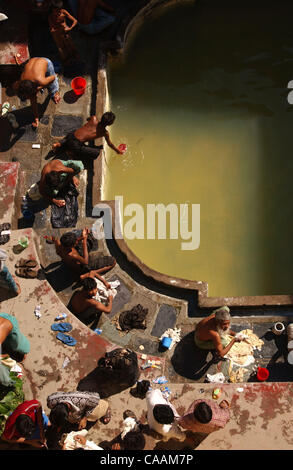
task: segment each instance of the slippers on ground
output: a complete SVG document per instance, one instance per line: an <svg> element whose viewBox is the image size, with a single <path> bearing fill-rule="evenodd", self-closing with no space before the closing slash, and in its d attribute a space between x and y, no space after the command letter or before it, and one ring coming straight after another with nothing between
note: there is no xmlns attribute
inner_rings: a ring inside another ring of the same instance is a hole
<svg viewBox="0 0 293 470"><path fill-rule="evenodd" d="M59 332L56 336L57 339L61 341L65 344L69 346L73 346L75 345L77 341L72 337L63 333Z"/></svg>
<svg viewBox="0 0 293 470"><path fill-rule="evenodd" d="M30 268L18 268L17 270L16 268L15 274L20 277L32 279L37 277L38 273L32 269Z"/></svg>
<svg viewBox="0 0 293 470"><path fill-rule="evenodd" d="M10 239L10 236L8 235L0 235L0 245L6 244Z"/></svg>
<svg viewBox="0 0 293 470"><path fill-rule="evenodd" d="M55 323L51 325L51 330L55 331L64 332L68 332L72 330L72 325L69 323L63 322L65 323Z"/></svg>
<svg viewBox="0 0 293 470"><path fill-rule="evenodd" d="M100 422L104 424L108 424L110 422L111 418L111 413L109 407L105 415L101 418L100 417Z"/></svg>
<svg viewBox="0 0 293 470"><path fill-rule="evenodd" d="M11 224L7 222L7 223L0 224L0 232L7 231L11 229Z"/></svg>
<svg viewBox="0 0 293 470"><path fill-rule="evenodd" d="M37 262L34 260L27 259L21 258L20 261L19 259L15 265L16 268L33 268L37 266Z"/></svg>

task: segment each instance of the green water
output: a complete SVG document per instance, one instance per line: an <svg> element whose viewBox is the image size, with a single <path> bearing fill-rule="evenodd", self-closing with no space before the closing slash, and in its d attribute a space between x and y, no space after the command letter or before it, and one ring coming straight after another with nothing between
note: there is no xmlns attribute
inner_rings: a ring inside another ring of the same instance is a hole
<svg viewBox="0 0 293 470"><path fill-rule="evenodd" d="M173 276L209 282L209 296L225 296L287 294L292 293L293 258L291 249L293 232L292 211L293 200L292 117L293 106L287 103L287 84L293 77L293 64L292 7L284 1L277 5L263 2L236 2L204 0L176 6L159 15L154 13L136 30L130 34L124 56L111 60L108 71L111 106L117 117L110 131L112 139L117 145L122 142L127 143L128 151L122 158L110 150L107 154L107 174L104 192L105 200L123 194L124 207L131 203L140 203L145 208L150 203L200 204L200 247L193 251L182 251L181 246L182 240L151 240L145 239L125 240L136 255L153 269ZM124 216L124 224L131 218Z"/></svg>

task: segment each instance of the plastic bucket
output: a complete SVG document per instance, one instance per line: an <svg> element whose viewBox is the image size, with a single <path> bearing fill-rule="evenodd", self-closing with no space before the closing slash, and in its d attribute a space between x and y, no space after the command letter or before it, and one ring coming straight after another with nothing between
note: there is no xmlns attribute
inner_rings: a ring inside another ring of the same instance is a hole
<svg viewBox="0 0 293 470"><path fill-rule="evenodd" d="M161 343L163 347L168 348L171 346L172 340L170 337L163 337Z"/></svg>
<svg viewBox="0 0 293 470"><path fill-rule="evenodd" d="M73 90L76 95L82 95L85 91L87 83L85 79L81 77L76 77L72 80L71 85L71 86Z"/></svg>
<svg viewBox="0 0 293 470"><path fill-rule="evenodd" d="M273 329L273 333L277 335L278 335L282 334L285 330L285 327L283 323L279 322L278 322L274 324Z"/></svg>
<svg viewBox="0 0 293 470"><path fill-rule="evenodd" d="M257 379L260 381L264 381L268 379L269 375L269 371L265 368L259 367L257 373Z"/></svg>
<svg viewBox="0 0 293 470"><path fill-rule="evenodd" d="M118 147L119 150L124 153L127 151L127 145L123 143L121 143Z"/></svg>

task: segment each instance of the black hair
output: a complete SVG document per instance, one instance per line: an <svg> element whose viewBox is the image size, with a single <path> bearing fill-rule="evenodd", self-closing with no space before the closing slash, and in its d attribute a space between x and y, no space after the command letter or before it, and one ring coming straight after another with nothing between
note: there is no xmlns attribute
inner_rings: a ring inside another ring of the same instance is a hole
<svg viewBox="0 0 293 470"><path fill-rule="evenodd" d="M66 423L68 416L69 412L67 406L63 403L58 403L51 411L49 417L50 422L55 426L60 427L58 426L62 426Z"/></svg>
<svg viewBox="0 0 293 470"><path fill-rule="evenodd" d="M77 240L77 236L75 233L71 232L67 232L61 236L60 241L62 245L63 246L67 248L71 248L75 245Z"/></svg>
<svg viewBox="0 0 293 470"><path fill-rule="evenodd" d="M97 287L97 283L96 283L95 279L91 278L92 277L87 277L81 281L81 283L85 291L86 290L88 292L96 288Z"/></svg>
<svg viewBox="0 0 293 470"><path fill-rule="evenodd" d="M32 437L36 430L36 425L30 417L24 414L20 414L17 418L15 422L15 425L18 432L21 436L21 437L30 438Z"/></svg>
<svg viewBox="0 0 293 470"><path fill-rule="evenodd" d="M153 414L156 421L161 424L171 424L174 420L174 415L173 411L169 405L161 404L159 404L154 406L153 410Z"/></svg>
<svg viewBox="0 0 293 470"><path fill-rule="evenodd" d="M20 99L24 101L25 100L33 95L37 90L38 84L33 82L30 80L23 80L21 81L20 81L17 94Z"/></svg>
<svg viewBox="0 0 293 470"><path fill-rule="evenodd" d="M125 450L143 450L146 442L143 433L140 431L131 430L124 437L123 442L123 446Z"/></svg>
<svg viewBox="0 0 293 470"><path fill-rule="evenodd" d="M109 126L107 125L112 125L115 120L116 117L114 113L112 112L105 112L102 116L100 122L101 126L104 127Z"/></svg>
<svg viewBox="0 0 293 470"><path fill-rule="evenodd" d="M58 172L56 171L52 171L46 175L45 179L46 185L50 187L57 188L61 185L60 182L60 176Z"/></svg>
<svg viewBox="0 0 293 470"><path fill-rule="evenodd" d="M210 406L206 403L204 402L200 402L195 408L193 413L196 420L200 422L201 423L205 424L210 422L212 418L212 410Z"/></svg>

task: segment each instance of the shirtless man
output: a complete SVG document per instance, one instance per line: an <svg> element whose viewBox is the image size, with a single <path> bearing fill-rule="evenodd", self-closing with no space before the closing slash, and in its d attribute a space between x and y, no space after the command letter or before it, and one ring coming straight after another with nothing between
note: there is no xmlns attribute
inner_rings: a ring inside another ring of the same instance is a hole
<svg viewBox="0 0 293 470"><path fill-rule="evenodd" d="M87 244L87 239L89 232L86 227L82 232L82 236L78 238L74 232L68 232L62 235L60 240L52 236L51 239L55 244L56 253L61 257L65 264L77 274L80 275L91 271L91 265L93 269L99 269L99 273L108 271L116 265L116 261L113 257L107 256L101 256L96 258L90 259ZM82 242L83 256L81 256L76 248L77 244L81 241Z"/></svg>
<svg viewBox="0 0 293 470"><path fill-rule="evenodd" d="M107 126L112 125L116 117L114 113L110 112L105 112L99 122L96 116L92 116L88 119L87 123L73 133L68 134L62 141L54 144L52 148L54 152L61 147L70 152L68 153L80 158L87 158L96 159L100 153L100 149L90 147L85 145L85 143L96 139L104 137L107 143L117 154L122 155L124 151L121 151L111 142L109 134L106 128Z"/></svg>
<svg viewBox="0 0 293 470"><path fill-rule="evenodd" d="M103 268L100 270L94 270L87 274L81 276L83 289L75 293L74 294L70 302L72 309L73 313L77 316L82 320L86 320L95 314L101 312L110 313L112 308L113 295L109 295L109 301L107 306L102 303L94 299L98 291L96 282L94 278L100 279L108 290L111 286L100 276L100 272L105 270Z"/></svg>
<svg viewBox="0 0 293 470"><path fill-rule="evenodd" d="M68 33L76 26L77 20L72 16L63 7L63 0L52 0L51 12L48 18L49 28L52 36L55 42L59 52L61 58L64 62L68 62L78 55L72 40ZM71 24L69 27L66 20L70 20Z"/></svg>
<svg viewBox="0 0 293 470"><path fill-rule="evenodd" d="M47 87L51 97L55 104L60 102L59 86L57 78L55 74L54 67L50 59L37 57L29 60L26 64L19 80L14 83L13 88L21 100L31 99L30 100L34 117L34 120L32 124L33 127L38 127L39 123L38 107L37 102L37 93L45 87ZM19 63L15 55L15 60L19 66Z"/></svg>
<svg viewBox="0 0 293 470"><path fill-rule="evenodd" d="M231 348L235 342L239 342L242 340L235 337L235 333L230 328L230 323L231 319L230 315L230 311L228 307L221 307L213 312L210 316L202 320L197 324L194 337L195 343L200 349L211 349L216 351L216 355L220 358L223 358ZM233 336L232 340L227 339L227 335Z"/></svg>
<svg viewBox="0 0 293 470"><path fill-rule="evenodd" d="M58 199L58 193L63 188L71 181L77 187L79 183L78 177L74 176L84 169L83 163L80 161L74 161L70 160L64 161L55 159L51 161L44 166L41 174L41 178L38 184L39 196L60 207L62 207L66 204L64 199ZM27 193L30 198L30 188Z"/></svg>

